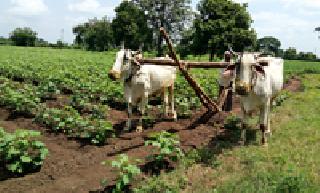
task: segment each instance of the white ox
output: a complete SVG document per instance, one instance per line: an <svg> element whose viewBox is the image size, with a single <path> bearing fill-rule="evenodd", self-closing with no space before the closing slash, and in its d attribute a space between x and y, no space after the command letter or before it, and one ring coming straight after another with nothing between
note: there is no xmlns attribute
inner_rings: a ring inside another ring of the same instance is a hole
<svg viewBox="0 0 320 193"><path fill-rule="evenodd" d="M132 116L132 105L136 105L139 104L139 108L142 116L145 114L145 108L148 103L148 96L159 93L163 94L164 106L164 117L169 118L169 104L171 108L170 117L176 120L177 116L174 107L174 84L176 77L176 68L169 66L143 65L139 66L133 63L132 59L137 56L142 56L137 52L132 51L125 49L121 49L116 56L116 60L112 68L109 73L109 77L113 80L121 79L124 83L124 94L126 101L128 105L128 119L126 125L127 129L130 129L132 126L131 120ZM136 129L136 130L140 132L142 131L142 118L141 116L139 120L139 124ZM168 90L170 95L168 97Z"/></svg>
<svg viewBox="0 0 320 193"><path fill-rule="evenodd" d="M271 134L270 121L270 111L272 100L275 96L283 87L283 61L281 58L269 57L260 57L256 54L250 53L244 53L239 56L238 62L234 65L230 65L221 73L220 84L225 87L230 85L230 81L235 80L235 87L236 93L240 95L241 110L242 116L242 122L241 141L244 145L246 138L246 131L249 114L256 110L260 110L260 115L259 119L260 125L260 129L262 133L262 138L261 142L263 145L267 145L267 133ZM261 65L262 61L265 65Z"/></svg>

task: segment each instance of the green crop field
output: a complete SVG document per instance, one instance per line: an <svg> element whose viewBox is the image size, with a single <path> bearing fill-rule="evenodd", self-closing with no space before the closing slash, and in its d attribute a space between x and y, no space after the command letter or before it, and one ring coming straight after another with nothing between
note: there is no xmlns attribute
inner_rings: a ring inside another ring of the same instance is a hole
<svg viewBox="0 0 320 193"><path fill-rule="evenodd" d="M286 81L295 76L302 80L304 92L292 93L286 93L286 100L272 111L272 126L274 133L267 148L252 144L244 147L231 146L229 141L217 140L217 149L203 149L191 151L172 172L162 174L156 177L151 177L136 186L143 192L188 192L319 192L320 188L320 154L319 150L320 132L320 89L320 62L294 61L285 61L284 74ZM107 75L114 62L116 51L102 52L92 52L69 49L25 48L6 46L0 46L0 107L23 117L32 118L32 122L47 128L52 132L66 135L68 139L84 141L91 145L106 146L110 139L115 137L123 131L116 131L108 114L110 109L116 109L125 105L122 83L111 81ZM179 117L186 119L190 118L196 110L201 108L201 103L183 77L179 75L175 84L175 102ZM191 74L211 98L216 99L218 90L217 80L218 76L218 70L191 69ZM208 56L190 57L187 59L206 61ZM3 160L1 160L3 154L0 150L0 173ZM12 136L6 133L2 136ZM151 53L145 56L152 57Z"/></svg>

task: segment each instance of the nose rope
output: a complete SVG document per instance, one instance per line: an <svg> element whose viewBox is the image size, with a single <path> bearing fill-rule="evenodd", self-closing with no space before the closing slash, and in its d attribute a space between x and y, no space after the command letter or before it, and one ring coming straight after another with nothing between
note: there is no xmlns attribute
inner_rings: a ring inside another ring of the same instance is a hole
<svg viewBox="0 0 320 193"><path fill-rule="evenodd" d="M257 72L258 71L254 70L255 69L251 67L252 69L253 74L251 78L250 88L252 91L255 86L256 86L257 82Z"/></svg>
<svg viewBox="0 0 320 193"><path fill-rule="evenodd" d="M251 77L250 80L249 84L244 82L245 81L236 80L236 87L240 88L242 91L244 87L244 90L248 93L253 90L257 83L257 71L252 68L251 67L252 72L253 72Z"/></svg>
<svg viewBox="0 0 320 193"><path fill-rule="evenodd" d="M133 77L137 72L138 71L139 71L141 66L136 57L132 57L134 58L130 58L127 62L127 64L131 63L130 64L134 64L137 69L133 69L132 66L132 65L130 66L129 70L129 72L130 70L129 75L125 80L126 83L131 81Z"/></svg>

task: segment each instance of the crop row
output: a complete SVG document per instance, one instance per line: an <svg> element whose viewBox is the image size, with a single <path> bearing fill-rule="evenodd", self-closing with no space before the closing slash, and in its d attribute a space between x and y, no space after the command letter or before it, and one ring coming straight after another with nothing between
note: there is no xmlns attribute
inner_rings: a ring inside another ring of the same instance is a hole
<svg viewBox="0 0 320 193"><path fill-rule="evenodd" d="M11 110L15 111L16 112L29 115L33 115L36 113L36 109L40 103L40 99L34 91L31 86L23 85L21 88L21 85L12 83L12 82L7 79L1 77L0 82L0 104L1 106L5 106Z"/></svg>
<svg viewBox="0 0 320 193"><path fill-rule="evenodd" d="M0 91L0 105L8 108L11 110L21 114L35 116L35 121L44 125L55 132L61 132L70 137L89 140L94 144L100 144L105 142L106 138L111 137L113 132L112 124L108 121L105 120L106 109L102 106L92 105L91 115L86 117L80 115L78 111L71 106L67 106L63 109L47 108L45 103L41 103L41 98L43 93L39 92L34 86L26 84L19 84L5 78L1 78Z"/></svg>
<svg viewBox="0 0 320 193"><path fill-rule="evenodd" d="M93 116L86 117L82 117L76 110L69 106L66 106L65 109L60 110L55 108L43 108L36 114L35 121L48 127L54 132L61 132L67 135L68 137L81 139L88 140L93 144L100 144L104 143L106 139L113 136L113 127L111 123L102 119L97 118Z"/></svg>

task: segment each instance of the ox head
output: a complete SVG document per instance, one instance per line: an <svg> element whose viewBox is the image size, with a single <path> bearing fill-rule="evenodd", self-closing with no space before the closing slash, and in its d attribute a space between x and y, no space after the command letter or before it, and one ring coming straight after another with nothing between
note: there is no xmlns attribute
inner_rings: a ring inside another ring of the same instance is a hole
<svg viewBox="0 0 320 193"><path fill-rule="evenodd" d="M123 78L127 78L125 76L131 73L130 71L132 70L132 61L133 57L134 57L141 53L138 51L133 51L126 49L121 49L121 50L117 52L115 62L112 68L109 72L108 74L109 78L113 80L113 81L118 80Z"/></svg>
<svg viewBox="0 0 320 193"><path fill-rule="evenodd" d="M258 75L258 74L265 75L264 66L261 64L257 63L257 60L258 54L254 53L241 53L238 57L237 61L233 64L231 64L226 68L222 74L222 78L226 84L231 81L235 78L235 89L237 94L242 95L248 95L249 93L253 88L255 84L255 80ZM225 86L227 85L222 85Z"/></svg>

